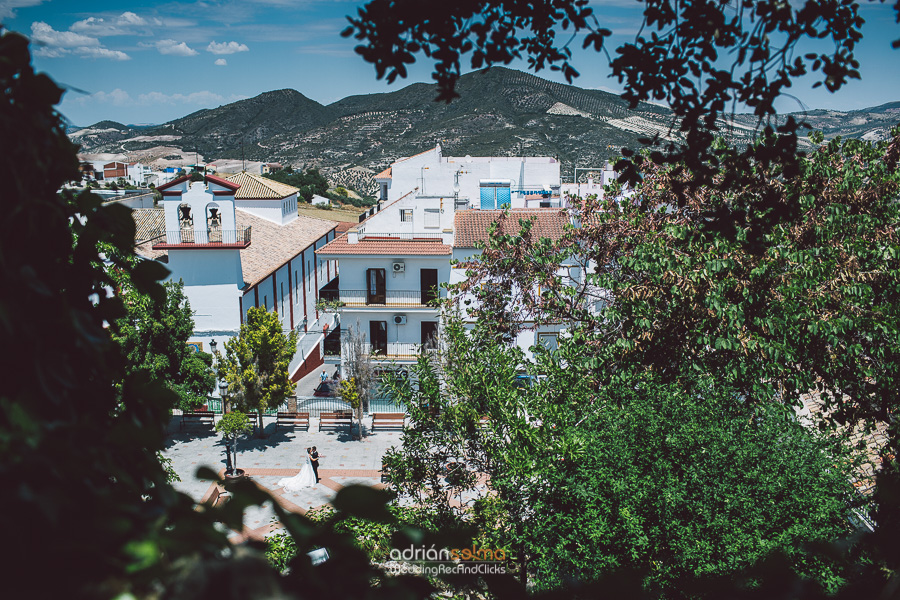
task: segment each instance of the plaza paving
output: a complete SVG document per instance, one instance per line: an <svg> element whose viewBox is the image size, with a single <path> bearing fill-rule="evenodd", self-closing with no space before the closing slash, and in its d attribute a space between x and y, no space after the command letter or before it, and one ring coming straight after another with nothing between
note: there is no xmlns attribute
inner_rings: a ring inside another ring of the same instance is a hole
<svg viewBox="0 0 900 600"><path fill-rule="evenodd" d="M401 445L401 430L387 430L369 431L362 441L352 440L346 428L319 430L318 419L312 418L308 432L301 428L276 428L274 417L264 417L266 437L245 439L238 445L237 467L244 469L254 482L270 491L286 509L301 513L327 504L343 486L355 483L380 486L381 459L388 447ZM224 444L220 436L212 430L196 427L180 430L180 417L175 416L170 425L165 456L173 460L172 465L182 481L173 485L199 502L212 492L215 484L196 478L198 467L206 466L220 473L225 467ZM306 448L316 445L321 457L319 469L320 481L316 486L296 493L287 493L276 485L280 478L296 476L305 460ZM241 533L244 538L261 538L278 526L273 523L274 512L269 504L262 507L252 507L245 512L245 531ZM371 424L371 418L365 418L364 423Z"/></svg>

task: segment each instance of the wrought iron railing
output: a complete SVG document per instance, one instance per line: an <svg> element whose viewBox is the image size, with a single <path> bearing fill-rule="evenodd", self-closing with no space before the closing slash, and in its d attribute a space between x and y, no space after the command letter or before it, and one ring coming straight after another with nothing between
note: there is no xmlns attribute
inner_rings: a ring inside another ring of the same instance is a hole
<svg viewBox="0 0 900 600"><path fill-rule="evenodd" d="M216 228L205 230L199 230L186 228L174 231L155 231L154 247L164 245L249 245L251 241L251 226L242 229L234 230L224 230Z"/></svg>
<svg viewBox="0 0 900 600"><path fill-rule="evenodd" d="M328 300L338 300L345 306L351 307L370 306L378 306L402 308L424 308L437 306L437 299L446 296L446 291L434 289L418 290L387 290L374 292L370 290L351 290L341 289L335 299L333 293Z"/></svg>
<svg viewBox="0 0 900 600"><path fill-rule="evenodd" d="M309 412L311 417L318 418L322 412L348 411L352 410L350 404L337 397L297 397L297 412Z"/></svg>
<svg viewBox="0 0 900 600"><path fill-rule="evenodd" d="M424 344L418 343L389 342L384 344L376 343L363 343L363 351L368 354L375 360L412 359L417 358Z"/></svg>

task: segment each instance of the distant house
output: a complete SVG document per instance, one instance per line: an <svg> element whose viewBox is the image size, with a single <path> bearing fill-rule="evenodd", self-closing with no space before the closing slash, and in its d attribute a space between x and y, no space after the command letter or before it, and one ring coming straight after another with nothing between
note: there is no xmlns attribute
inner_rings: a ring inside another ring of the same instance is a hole
<svg viewBox="0 0 900 600"><path fill-rule="evenodd" d="M128 165L123 162L114 161L114 162L105 163L103 166L103 179L109 179L126 178L128 174Z"/></svg>
<svg viewBox="0 0 900 600"><path fill-rule="evenodd" d="M262 163L260 167L261 173L262 174L274 173L284 168L280 163L275 162L273 163Z"/></svg>

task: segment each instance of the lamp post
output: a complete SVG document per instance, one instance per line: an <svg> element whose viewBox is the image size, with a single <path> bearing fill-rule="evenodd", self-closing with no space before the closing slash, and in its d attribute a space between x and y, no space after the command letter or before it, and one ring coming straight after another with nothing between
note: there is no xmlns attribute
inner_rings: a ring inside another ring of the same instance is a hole
<svg viewBox="0 0 900 600"><path fill-rule="evenodd" d="M226 437L226 474L229 475L233 474L234 470L232 460L232 447L230 439ZM226 397L228 389L228 383L224 381L220 381L218 387L223 406L223 415L227 412L226 403Z"/></svg>
<svg viewBox="0 0 900 600"><path fill-rule="evenodd" d="M210 344L210 349L212 354L215 355L217 354L217 343L215 339L211 339Z"/></svg>

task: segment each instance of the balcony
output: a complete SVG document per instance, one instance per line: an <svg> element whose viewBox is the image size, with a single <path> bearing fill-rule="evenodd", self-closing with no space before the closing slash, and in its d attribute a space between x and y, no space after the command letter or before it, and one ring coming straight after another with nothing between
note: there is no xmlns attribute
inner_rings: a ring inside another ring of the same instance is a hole
<svg viewBox="0 0 900 600"><path fill-rule="evenodd" d="M320 298L326 301L339 303L341 307L404 308L425 308L436 309L438 305L438 300L441 296L439 291L435 289L417 290L350 290L343 289L339 290L320 291Z"/></svg>
<svg viewBox="0 0 900 600"><path fill-rule="evenodd" d="M423 346L421 343L407 343L395 342L380 345L367 343L363 343L363 350L370 355L373 360L380 361L403 360L413 360L417 358Z"/></svg>
<svg viewBox="0 0 900 600"><path fill-rule="evenodd" d="M158 231L155 236L156 240L153 245L154 249L228 248L244 249L251 244L251 227L237 230L225 230L214 228L206 230L184 229L173 231Z"/></svg>

